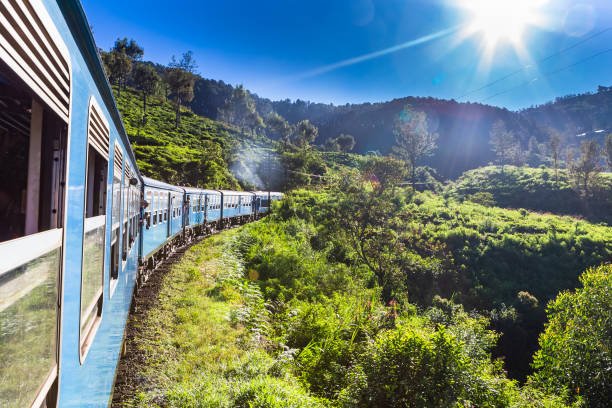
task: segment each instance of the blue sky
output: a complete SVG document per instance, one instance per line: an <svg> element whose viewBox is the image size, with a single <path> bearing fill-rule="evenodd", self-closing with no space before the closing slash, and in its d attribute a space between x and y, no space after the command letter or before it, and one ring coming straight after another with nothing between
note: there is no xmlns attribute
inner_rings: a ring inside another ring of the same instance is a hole
<svg viewBox="0 0 612 408"><path fill-rule="evenodd" d="M167 64L173 54L178 55L187 50L193 50L202 76L244 86L261 96L273 99L299 99L338 104L384 101L403 96L427 96L485 103L517 109L545 102L557 96L594 90L599 85L612 86L612 8L611 0L339 0L250 0L175 0L171 2L155 0L82 0L99 47L109 49L117 37L134 38L145 48L145 59ZM503 18L496 24L483 25L479 2L498 2L499 10L514 6L519 2L537 2L538 6L528 6L524 16ZM515 75L477 92L470 92L511 73ZM520 34L511 38L508 29L518 27L526 23ZM398 47L416 41L414 47ZM493 47L493 38L499 38Z"/></svg>

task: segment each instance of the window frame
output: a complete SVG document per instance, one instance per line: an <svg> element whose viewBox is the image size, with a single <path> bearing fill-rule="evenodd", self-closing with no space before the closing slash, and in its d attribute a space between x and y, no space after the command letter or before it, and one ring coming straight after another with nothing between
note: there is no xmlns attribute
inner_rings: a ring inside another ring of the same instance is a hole
<svg viewBox="0 0 612 408"><path fill-rule="evenodd" d="M78 351L80 365L84 363L101 323L103 314L105 277L107 268L106 255L107 238L108 206L108 185L109 175L112 176L110 162L110 127L102 109L95 98L91 95L88 109L86 147L84 200L83 215L83 230L81 250L81 270L79 318L79 334ZM96 291L92 302L83 310L83 303L85 248L85 238L87 233L104 226L102 253L101 281L100 289ZM104 213L87 218L87 214L90 161L91 157L90 152L91 148L106 161L106 178L104 182ZM92 147L92 139L90 131L92 127L92 117L93 111L97 113L105 128L106 134L108 144L106 158L96 147ZM88 223L95 227L86 228ZM83 327L84 318L87 324ZM91 315L95 311L96 315Z"/></svg>

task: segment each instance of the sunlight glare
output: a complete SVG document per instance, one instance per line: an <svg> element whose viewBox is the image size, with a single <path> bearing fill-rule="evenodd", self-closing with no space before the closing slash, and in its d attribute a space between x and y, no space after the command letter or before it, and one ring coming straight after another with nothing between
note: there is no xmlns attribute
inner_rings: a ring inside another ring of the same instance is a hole
<svg viewBox="0 0 612 408"><path fill-rule="evenodd" d="M466 31L467 36L480 35L486 46L491 49L502 42L508 42L517 47L522 47L523 33L528 27L541 25L540 9L544 4L546 0L459 0L459 6L467 11L470 19Z"/></svg>

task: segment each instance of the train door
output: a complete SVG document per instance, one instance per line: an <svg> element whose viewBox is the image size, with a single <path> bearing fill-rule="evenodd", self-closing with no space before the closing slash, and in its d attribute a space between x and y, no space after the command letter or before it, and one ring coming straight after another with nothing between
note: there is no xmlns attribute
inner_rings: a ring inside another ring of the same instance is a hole
<svg viewBox="0 0 612 408"><path fill-rule="evenodd" d="M53 24L42 24L51 20L41 3L3 1L0 7L2 15L10 15L11 19L3 18L0 22L0 293L0 379L0 406L55 405L57 392L60 291L64 229L66 166L71 81L68 52Z"/></svg>

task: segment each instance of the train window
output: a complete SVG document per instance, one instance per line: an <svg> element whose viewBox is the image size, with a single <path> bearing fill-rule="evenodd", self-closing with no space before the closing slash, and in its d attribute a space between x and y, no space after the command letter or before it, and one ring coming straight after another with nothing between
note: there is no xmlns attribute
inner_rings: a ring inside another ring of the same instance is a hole
<svg viewBox="0 0 612 408"><path fill-rule="evenodd" d="M88 131L88 145L86 165L85 212L82 265L81 299L80 336L80 353L81 361L85 358L101 319L103 295L104 262L106 223L106 206L110 129L108 123L104 117L100 108L92 97L89 108Z"/></svg>
<svg viewBox="0 0 612 408"><path fill-rule="evenodd" d="M68 105L70 80L67 60L55 51L49 53L49 58L56 58L62 75L50 84L48 78L37 77L36 72L47 73L50 68L46 62L41 62L38 53L32 55L29 49L13 50L18 44L10 38L13 32L6 27L25 17L27 23L32 16L11 15L12 21L3 21L0 36L2 55L0 59L0 332L0 355L1 377L0 406L41 406L57 375L58 317L58 298L61 266L64 208ZM58 94L63 106L51 105L49 100L41 95L43 86L65 85L69 91L64 95ZM24 64L15 62L22 55L29 55L36 71ZM39 25L34 31L47 35L50 28ZM31 23L17 28L31 34ZM28 40L37 43L41 37L35 35ZM5 1L3 7L14 2ZM47 52L48 47L40 45Z"/></svg>
<svg viewBox="0 0 612 408"><path fill-rule="evenodd" d="M129 208L129 181L131 174L131 170L127 161L124 166L123 199L123 213L122 250L122 258L125 262L127 258L128 248L128 230Z"/></svg>
<svg viewBox="0 0 612 408"><path fill-rule="evenodd" d="M147 230L150 226L151 220L151 214L152 208L151 210L152 204L152 192L147 190L146 195L146 201L148 205L147 206L144 211L145 211L144 215L144 219L146 223L146 226Z"/></svg>
<svg viewBox="0 0 612 408"><path fill-rule="evenodd" d="M113 171L112 198L112 213L111 242L111 261L110 272L111 282L115 283L119 273L119 237L120 217L122 197L121 179L123 160L123 155L121 149L117 143L114 148Z"/></svg>

